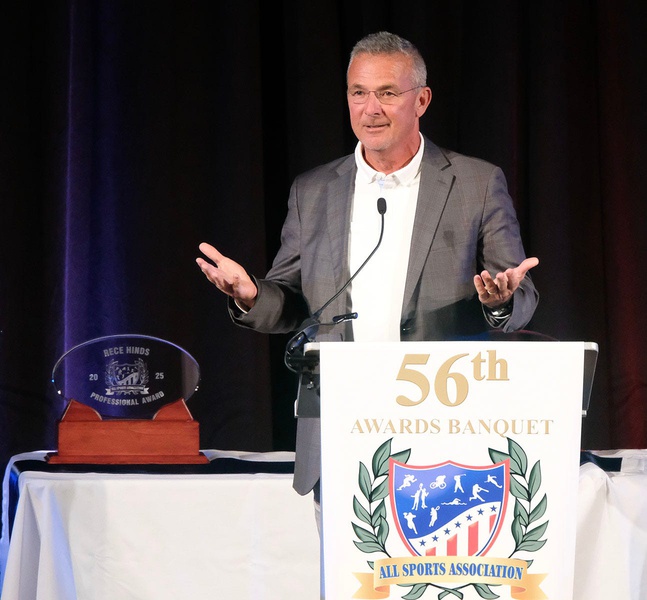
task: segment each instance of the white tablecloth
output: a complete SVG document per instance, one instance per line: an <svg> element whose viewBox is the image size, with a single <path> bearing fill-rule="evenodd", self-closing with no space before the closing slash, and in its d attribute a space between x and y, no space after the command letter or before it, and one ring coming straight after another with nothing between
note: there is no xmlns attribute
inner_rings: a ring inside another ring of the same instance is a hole
<svg viewBox="0 0 647 600"><path fill-rule="evenodd" d="M584 464L580 468L575 576L575 600L647 600L647 450L625 450L596 453L606 457L622 457L622 469L618 472L607 472L592 464Z"/></svg>
<svg viewBox="0 0 647 600"><path fill-rule="evenodd" d="M311 497L300 497L291 488L292 474L180 475L68 474L31 471L20 474L20 496L7 564L1 600L209 600L230 598L256 600L319 599L319 544Z"/></svg>

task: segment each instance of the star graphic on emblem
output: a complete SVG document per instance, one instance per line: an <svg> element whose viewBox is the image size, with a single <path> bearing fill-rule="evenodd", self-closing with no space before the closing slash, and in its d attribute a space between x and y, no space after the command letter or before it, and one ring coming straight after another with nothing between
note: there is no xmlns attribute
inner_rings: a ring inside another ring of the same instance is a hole
<svg viewBox="0 0 647 600"><path fill-rule="evenodd" d="M455 525L456 528L460 528L461 526L461 524L458 520L457 522L456 520Z"/></svg>
<svg viewBox="0 0 647 600"><path fill-rule="evenodd" d="M423 548L426 544L425 540L421 540L420 543L420 544Z"/></svg>
<svg viewBox="0 0 647 600"><path fill-rule="evenodd" d="M444 531L445 534L448 535L450 534L450 531L447 527Z"/></svg>
<svg viewBox="0 0 647 600"><path fill-rule="evenodd" d="M492 512L496 512L497 508L496 510L496 506L491 506L491 510Z"/></svg>
<svg viewBox="0 0 647 600"><path fill-rule="evenodd" d="M478 512L479 515L483 515L483 510L481 509L479 509Z"/></svg>
<svg viewBox="0 0 647 600"><path fill-rule="evenodd" d="M468 521L472 521L473 518L472 515L467 515L466 520Z"/></svg>
<svg viewBox="0 0 647 600"><path fill-rule="evenodd" d="M438 537L439 536L435 535L432 537L432 541L436 542L438 541Z"/></svg>

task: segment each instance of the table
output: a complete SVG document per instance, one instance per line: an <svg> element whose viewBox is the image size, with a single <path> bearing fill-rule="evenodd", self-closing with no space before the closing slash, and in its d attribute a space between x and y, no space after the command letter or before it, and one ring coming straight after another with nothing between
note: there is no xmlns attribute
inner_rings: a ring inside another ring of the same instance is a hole
<svg viewBox="0 0 647 600"><path fill-rule="evenodd" d="M2 591L2 600L103 600L251 599L312 599L319 598L319 544L311 497L300 497L291 488L291 473L190 474L72 473L25 471L20 476L20 493ZM239 458L265 460L293 460L292 453L271 453L261 456L238 453ZM219 453L230 458L232 453Z"/></svg>
<svg viewBox="0 0 647 600"><path fill-rule="evenodd" d="M58 474L26 471L20 475L20 496L1 600L81 600L250 599L259 600L319 598L318 539L310 496L302 499L291 488L291 475L270 473L219 475ZM574 600L647 599L647 450L623 450L590 454L580 468ZM268 461L280 458L274 453L253 457Z"/></svg>

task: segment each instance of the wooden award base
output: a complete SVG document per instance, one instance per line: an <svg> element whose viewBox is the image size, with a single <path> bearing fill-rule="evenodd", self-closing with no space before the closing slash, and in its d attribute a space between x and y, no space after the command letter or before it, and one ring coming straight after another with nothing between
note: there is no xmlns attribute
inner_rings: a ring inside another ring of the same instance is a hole
<svg viewBox="0 0 647 600"><path fill-rule="evenodd" d="M205 464L209 460L199 452L199 425L192 417L182 398L161 408L152 419L103 420L100 414L92 408L71 399L58 426L58 452L50 454L46 459L53 464Z"/></svg>

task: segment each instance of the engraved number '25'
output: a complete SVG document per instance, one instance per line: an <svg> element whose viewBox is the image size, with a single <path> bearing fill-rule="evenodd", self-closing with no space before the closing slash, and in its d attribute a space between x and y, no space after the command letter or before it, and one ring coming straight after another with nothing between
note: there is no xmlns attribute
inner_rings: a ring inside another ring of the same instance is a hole
<svg viewBox="0 0 647 600"><path fill-rule="evenodd" d="M468 379L460 373L449 371L456 361L468 355L466 354L458 354L447 359L439 368L434 379L434 391L437 398L441 403L447 406L457 406L463 403L467 397L469 389ZM407 354L404 358L397 377L397 381L407 381L417 386L421 393L419 400L413 400L406 396L400 394L396 400L398 404L405 406L415 406L426 400L430 392L430 383L425 374L411 367L411 365L418 366L426 365L430 354ZM450 379L454 382L456 395L453 400L449 398L448 383Z"/></svg>

